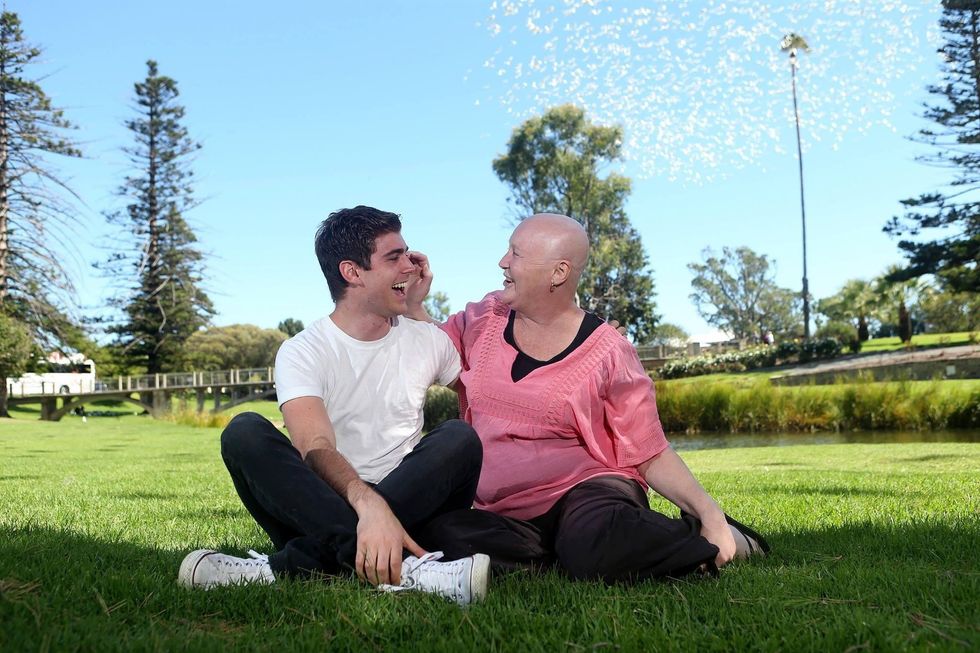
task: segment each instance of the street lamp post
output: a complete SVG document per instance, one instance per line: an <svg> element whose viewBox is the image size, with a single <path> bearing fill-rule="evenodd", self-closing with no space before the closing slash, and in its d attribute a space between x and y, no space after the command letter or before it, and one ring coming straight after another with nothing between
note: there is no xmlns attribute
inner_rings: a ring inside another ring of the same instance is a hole
<svg viewBox="0 0 980 653"><path fill-rule="evenodd" d="M798 156L802 229L803 259L802 298L803 302L804 338L809 340L810 334L810 312L807 271L806 222L805 215L803 164L800 130L800 121L797 98L796 85L796 72L798 65L797 49L801 49L805 52L809 52L809 46L803 37L794 33L789 33L782 40L780 46L782 51L788 52L790 62L792 86L792 92Z"/></svg>

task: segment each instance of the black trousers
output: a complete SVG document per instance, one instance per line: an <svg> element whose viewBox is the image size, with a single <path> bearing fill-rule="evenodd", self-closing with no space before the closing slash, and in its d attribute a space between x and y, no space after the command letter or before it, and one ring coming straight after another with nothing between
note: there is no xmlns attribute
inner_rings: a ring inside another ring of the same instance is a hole
<svg viewBox="0 0 980 653"><path fill-rule="evenodd" d="M277 551L269 556L269 564L276 575L308 575L313 572L331 574L353 569L356 552L357 515L348 503L306 464L286 436L266 419L256 413L244 413L235 417L221 434L221 453L240 498L248 511L270 537ZM390 474L373 487L386 501L407 532L414 538L418 529L435 516L472 506L482 463L482 446L474 430L461 420L450 420L429 432Z"/></svg>
<svg viewBox="0 0 980 653"><path fill-rule="evenodd" d="M530 520L519 520L476 509L460 510L442 515L428 523L417 541L425 548L445 551L448 560L478 553L488 553L495 571L556 566L575 579L597 579L610 583L635 581L651 578L679 577L696 570L704 563L711 572L719 549L700 535L700 521L688 514L677 520L651 510L642 487L635 481L613 475L589 480L572 488L545 514Z"/></svg>

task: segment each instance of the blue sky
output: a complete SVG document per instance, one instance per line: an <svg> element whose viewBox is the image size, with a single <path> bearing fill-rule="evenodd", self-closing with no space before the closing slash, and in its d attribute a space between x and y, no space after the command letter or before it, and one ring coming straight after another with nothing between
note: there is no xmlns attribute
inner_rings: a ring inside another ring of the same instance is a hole
<svg viewBox="0 0 980 653"><path fill-rule="evenodd" d="M924 149L906 138L924 125L918 114L938 71L936 28L939 2L675 2L385 1L349 3L174 0L168 3L47 0L8 0L7 8L20 14L28 40L44 47L43 87L76 125L87 159L57 163L82 199L75 261L81 302L94 313L109 291L90 267L110 237L101 212L121 206L113 193L126 173L124 120L132 116L132 84L145 76L145 60L157 59L161 73L177 79L191 135L204 144L194 165L201 205L188 215L208 257L209 287L219 325L246 322L270 328L288 316L310 322L333 308L311 247L316 224L334 209L363 203L402 213L407 242L430 255L436 275L434 289L447 292L454 310L500 286L499 261L512 226L506 190L489 167L520 120L564 100L580 103L598 120L624 125L628 158L620 170L635 180L628 210L649 255L662 317L696 333L707 329L690 301L690 263L699 260L703 248L746 245L775 259L779 284L797 289L801 275L799 196L787 66L777 43L786 31L797 30L811 40L799 72L804 125L810 289L817 298L833 293L850 277L871 278L900 259L897 247L880 229L900 208L897 200L936 188L947 175L913 161Z"/></svg>

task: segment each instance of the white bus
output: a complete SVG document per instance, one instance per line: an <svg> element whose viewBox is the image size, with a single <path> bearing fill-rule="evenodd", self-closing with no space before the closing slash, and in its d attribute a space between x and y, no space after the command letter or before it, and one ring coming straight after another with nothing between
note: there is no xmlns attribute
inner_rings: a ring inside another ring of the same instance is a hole
<svg viewBox="0 0 980 653"><path fill-rule="evenodd" d="M6 378L9 397L56 393L61 394L94 392L96 385L96 373L94 361L79 353L67 356L55 351L39 364L39 368L44 371L33 373L28 373L18 378Z"/></svg>

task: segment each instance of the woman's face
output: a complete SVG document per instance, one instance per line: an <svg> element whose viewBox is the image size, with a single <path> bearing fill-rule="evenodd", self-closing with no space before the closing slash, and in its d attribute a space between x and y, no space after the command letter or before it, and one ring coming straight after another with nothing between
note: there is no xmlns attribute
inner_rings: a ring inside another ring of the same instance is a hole
<svg viewBox="0 0 980 653"><path fill-rule="evenodd" d="M510 239L507 251L498 264L502 268L504 276L502 300L516 310L520 310L521 305L528 306L538 297L549 292L554 265L556 259L548 258L546 249L540 237L536 238L535 230L532 225L521 224L515 230Z"/></svg>

